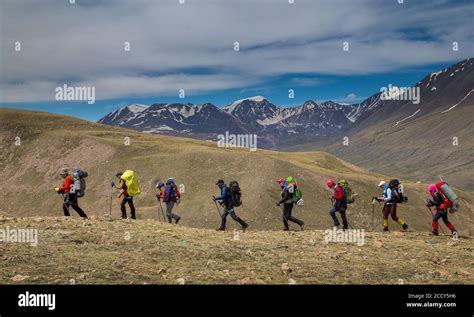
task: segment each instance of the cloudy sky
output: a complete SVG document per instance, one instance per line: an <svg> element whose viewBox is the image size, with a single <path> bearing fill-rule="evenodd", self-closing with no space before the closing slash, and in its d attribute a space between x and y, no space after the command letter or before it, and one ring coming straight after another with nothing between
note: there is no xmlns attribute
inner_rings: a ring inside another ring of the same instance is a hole
<svg viewBox="0 0 474 317"><path fill-rule="evenodd" d="M474 55L474 6L471 0L404 0L402 5L396 0L296 0L290 5L288 0L187 0L182 4L177 0L77 0L71 5L68 0L0 0L0 105L70 114L94 120L117 107L131 103L180 102L202 103L209 102L222 106L234 100L262 94L278 105L297 105L309 99L319 101L330 100L352 103L360 101L388 85L411 85L429 73ZM97 102L92 106L84 102L55 102L55 88L65 84L72 86L95 86ZM186 99L178 99L179 89L185 89ZM295 99L288 99L288 89L295 89ZM21 42L21 51L15 51L15 42ZM349 42L349 51L343 51L343 42ZM459 51L453 51L453 42L459 42ZM130 42L130 51L124 50L125 42ZM234 42L239 42L240 50L234 51Z"/></svg>

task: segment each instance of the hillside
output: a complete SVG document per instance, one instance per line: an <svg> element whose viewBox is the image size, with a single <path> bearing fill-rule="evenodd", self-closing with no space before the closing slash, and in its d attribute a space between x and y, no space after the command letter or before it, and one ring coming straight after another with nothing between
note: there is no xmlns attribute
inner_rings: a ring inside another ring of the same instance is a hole
<svg viewBox="0 0 474 317"><path fill-rule="evenodd" d="M330 203L324 180L329 177L342 177L348 180L359 195L358 201L349 209L349 220L354 228L381 230L380 207L376 206L374 215L370 202L373 195L379 193L376 186L382 176L363 170L323 152L284 153L262 150L251 152L245 149L219 149L215 143L174 137L144 134L120 128L116 128L67 117L45 113L4 109L0 109L0 169L2 200L0 211L9 216L62 216L61 201L52 188L61 182L57 171L62 167L80 166L89 172L87 192L80 205L91 215L101 216L109 214L110 184L118 170L132 169L139 173L143 194L136 198L138 219L152 219L157 217L158 211L154 185L157 178L174 177L178 183L185 186L182 203L175 211L184 217L180 225L203 228L216 228L219 222L218 214L210 197L218 192L214 182L219 178L239 180L243 191L243 207L238 210L239 215L250 223L250 230L281 230L281 210L274 205L280 194L275 181L280 176L295 175L304 194L305 206L294 211L295 216L304 219L308 229L325 229L331 227L332 222L328 214ZM430 230L430 215L424 204L426 184L417 184L406 182L405 186L410 202L400 207L399 215L407 220L413 230ZM474 227L473 195L457 189L463 209L451 217L462 236L470 236ZM113 218L119 218L119 202L114 197L113 208ZM21 137L21 146L14 145L16 136ZM229 230L236 229L237 225L229 220ZM130 145L124 145L124 137L130 137Z"/></svg>
<svg viewBox="0 0 474 317"><path fill-rule="evenodd" d="M454 185L469 191L474 191L474 140L472 136L474 132L473 116L474 112L474 59L470 58L450 67L429 75L414 86L420 88L420 104L414 104L410 101L381 101L376 98L366 107L374 110L363 113L353 126L344 133L350 140L349 146L342 146L342 137L323 148L333 154L358 165L383 174L396 174L415 180L426 182L434 181L437 175L443 175ZM317 143L313 146L300 146L303 150L321 148Z"/></svg>
<svg viewBox="0 0 474 317"><path fill-rule="evenodd" d="M194 229L160 223L152 220L116 221L65 219L61 217L10 218L0 217L0 226L38 229L38 245L7 243L0 244L2 268L0 272L0 284L73 284L284 284L474 284L473 240L464 238L454 241L447 235L434 238L426 233L407 232L377 233L367 232L363 245L344 243L324 243L324 232L319 230L300 232L252 231L239 234L237 240L232 231L223 233L205 229Z"/></svg>

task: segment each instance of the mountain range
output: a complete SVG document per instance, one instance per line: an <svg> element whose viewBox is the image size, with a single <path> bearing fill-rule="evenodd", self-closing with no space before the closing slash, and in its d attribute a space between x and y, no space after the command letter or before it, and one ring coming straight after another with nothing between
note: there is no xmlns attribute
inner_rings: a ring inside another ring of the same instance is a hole
<svg viewBox="0 0 474 317"><path fill-rule="evenodd" d="M234 134L257 134L259 148L283 150L325 150L357 165L390 175L398 174L429 181L426 175L441 174L450 174L458 186L474 189L474 163L472 159L474 144L472 137L474 127L472 123L474 98L474 57L428 75L406 90L392 90L388 99L381 90L358 104L342 104L331 101L319 102L309 100L297 107L280 107L261 96L242 99L220 108L210 103L200 105L190 104L172 104L158 103L150 106L133 104L116 110L99 119L99 123L127 128L145 132L214 140L218 135L227 132ZM418 100L402 98L409 91L417 92Z"/></svg>

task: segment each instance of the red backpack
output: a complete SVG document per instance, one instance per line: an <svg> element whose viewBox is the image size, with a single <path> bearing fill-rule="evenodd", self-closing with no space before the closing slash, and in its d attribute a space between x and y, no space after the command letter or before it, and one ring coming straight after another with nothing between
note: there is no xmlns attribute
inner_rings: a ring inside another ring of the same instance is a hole
<svg viewBox="0 0 474 317"><path fill-rule="evenodd" d="M442 188L444 185L448 185L444 182L439 182L434 185L436 186L438 193L442 196L443 202L443 204L439 207L442 209L447 209L453 207L453 202L452 202L447 198L445 193Z"/></svg>

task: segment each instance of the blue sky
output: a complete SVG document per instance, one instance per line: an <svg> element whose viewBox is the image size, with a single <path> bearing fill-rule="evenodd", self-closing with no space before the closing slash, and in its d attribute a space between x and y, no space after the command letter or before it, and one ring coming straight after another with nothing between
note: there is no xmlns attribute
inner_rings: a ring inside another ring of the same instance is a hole
<svg viewBox="0 0 474 317"><path fill-rule="evenodd" d="M96 101L95 104L90 105L85 102L47 102L4 104L0 106L22 109L44 111L73 116L92 121L96 121L106 114L120 107L135 103L150 105L154 103L191 103L200 104L209 102L221 107L229 104L236 100L257 95L263 95L276 105L283 106L298 106L309 100L321 101L332 100L337 102L353 104L360 102L378 92L380 88L390 84L403 87L412 85L430 73L452 65L448 64L437 64L415 69L371 75L343 76L324 76L297 74L282 76L271 81L265 85L240 89L231 89L214 93L189 95L182 99L176 95L166 96L154 96L142 98L122 98ZM294 89L295 93L294 99L288 99L287 89ZM299 87L293 84L296 77L300 83ZM347 98L349 94L355 94L355 99ZM309 81L300 81L301 77Z"/></svg>
<svg viewBox="0 0 474 317"><path fill-rule="evenodd" d="M401 5L395 0L297 0L292 6L285 1L259 0L187 0L183 6L174 0L153 1L141 0L92 1L77 0L75 5L49 0L39 3L32 0L5 0L0 3L2 15L0 50L0 106L45 111L75 116L94 121L119 107L134 103L150 104L162 102L212 103L221 107L241 98L262 95L280 106L297 106L307 100L358 103L388 85L410 86L430 73L472 56L474 51L473 1L455 0L435 0L405 1ZM65 84L72 86L92 86L96 88L96 103L90 106L85 102L59 102L54 100L54 89ZM186 89L186 99L178 98L178 89ZM288 89L295 90L295 99L288 99ZM20 52L13 49L17 42L22 43ZM349 51L343 51L343 42L349 42ZM453 42L459 43L459 51L453 51ZM240 50L234 51L234 42L239 42ZM125 42L130 43L130 51L124 50Z"/></svg>

